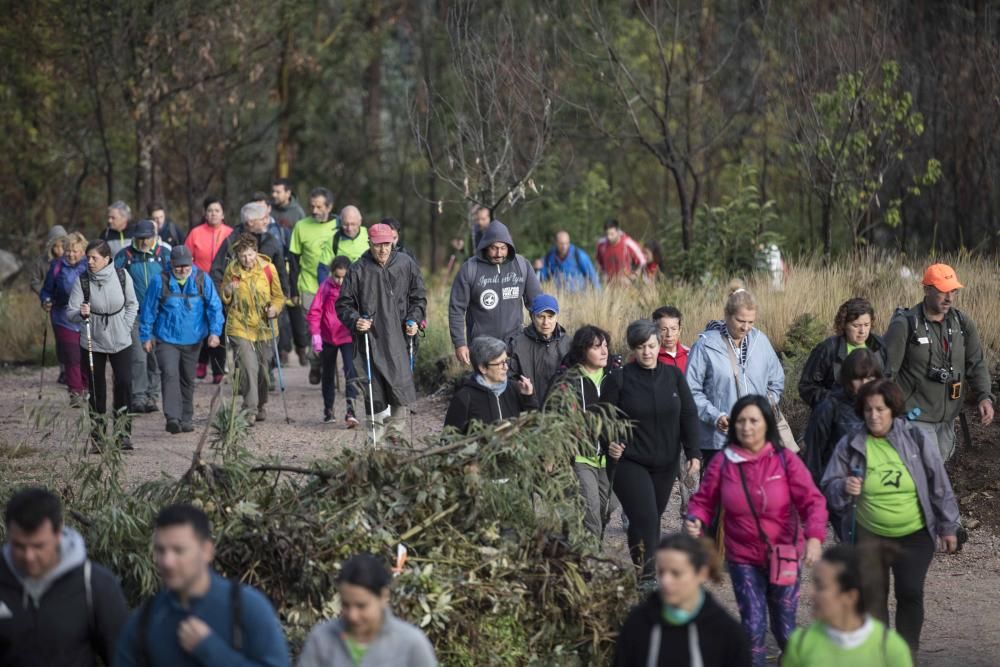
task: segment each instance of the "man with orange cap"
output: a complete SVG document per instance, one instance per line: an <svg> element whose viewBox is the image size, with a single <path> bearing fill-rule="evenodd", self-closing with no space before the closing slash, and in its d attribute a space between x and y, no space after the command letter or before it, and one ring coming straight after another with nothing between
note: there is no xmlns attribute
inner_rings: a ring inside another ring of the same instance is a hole
<svg viewBox="0 0 1000 667"><path fill-rule="evenodd" d="M991 379L975 322L966 314L954 307L955 298L962 287L953 268L945 264L934 264L927 268L923 278L924 299L908 310L897 311L885 335L889 370L903 391L909 417L938 447L943 459L947 461L955 450L955 419L959 414L967 396L972 395L977 402L980 421L985 427L991 424L994 417L994 396L991 392Z"/></svg>

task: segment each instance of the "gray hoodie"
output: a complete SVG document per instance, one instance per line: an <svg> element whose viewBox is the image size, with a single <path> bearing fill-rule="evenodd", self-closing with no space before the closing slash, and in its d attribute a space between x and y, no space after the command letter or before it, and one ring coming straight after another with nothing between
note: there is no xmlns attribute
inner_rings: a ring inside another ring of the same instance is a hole
<svg viewBox="0 0 1000 667"><path fill-rule="evenodd" d="M5 543L2 550L4 558L8 567L23 587L25 602L30 600L36 609L40 606L42 598L55 581L71 570L81 566L87 558L85 543L81 535L71 528L63 527L60 545L60 561L53 569L38 579L29 578L21 576L14 564L9 543Z"/></svg>
<svg viewBox="0 0 1000 667"><path fill-rule="evenodd" d="M506 343L522 329L524 318L524 310L541 291L539 281L529 262L522 256L517 254L512 238L506 226L495 219L487 228L476 248L477 254L465 261L456 276L452 286L449 305L449 327L454 347L466 346L476 336L492 336ZM485 258L485 249L497 242L505 243L509 249L506 260L501 265L495 265Z"/></svg>
<svg viewBox="0 0 1000 667"><path fill-rule="evenodd" d="M363 661L364 665L372 667L434 667L438 664L432 647L424 633L414 626L395 617L390 610L386 610L381 630L376 638L369 645ZM318 625L309 633L296 667L354 667L354 663L343 637L347 627L341 619L334 619Z"/></svg>
<svg viewBox="0 0 1000 667"><path fill-rule="evenodd" d="M89 278L91 307L90 327L93 338L93 351L112 355L127 348L132 344L132 328L138 313L138 305L131 276L125 271L125 287L124 294L114 264L110 263L95 274L88 270L86 274ZM83 319L79 313L84 297L81 282L77 281L74 285L67 307L66 315L71 322L82 323ZM87 327L81 327L80 345L84 349L88 348Z"/></svg>

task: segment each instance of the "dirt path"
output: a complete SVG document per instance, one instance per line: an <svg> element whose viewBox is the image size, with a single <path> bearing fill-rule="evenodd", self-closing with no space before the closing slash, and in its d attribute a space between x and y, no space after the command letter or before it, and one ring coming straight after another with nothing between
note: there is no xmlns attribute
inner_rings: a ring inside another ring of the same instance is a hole
<svg viewBox="0 0 1000 667"><path fill-rule="evenodd" d="M959 556L936 556L926 586L926 613L920 665L990 667L1000 665L1000 542L988 524L970 533L970 541ZM0 474L23 481L54 482L66 471L74 445L64 431L77 412L65 406L64 389L52 383L47 387L41 404L37 399L38 373L29 369L15 369L0 373ZM307 369L296 365L287 369L287 401L292 423L286 425L279 394L271 393L267 421L253 428L249 447L255 454L280 458L285 464L302 465L340 447L363 445L361 429L345 430L342 421L344 409L343 396L337 396L336 413L341 422L333 425L323 425L319 387L307 384ZM137 417L134 432L136 451L128 455L128 479L134 484L163 474L180 475L187 469L205 419L214 386L202 383L196 390L195 433L172 435L165 432L161 412ZM418 438L439 430L445 406L442 398L423 398L414 406L413 433ZM619 517L615 515L607 536L606 549L624 559L624 538ZM663 518L663 529L667 531L679 528L678 496L676 492ZM798 620L803 624L809 621L811 583L804 581ZM735 613L735 603L727 582L717 587L718 597ZM49 415L48 423L28 428L28 416L34 413Z"/></svg>

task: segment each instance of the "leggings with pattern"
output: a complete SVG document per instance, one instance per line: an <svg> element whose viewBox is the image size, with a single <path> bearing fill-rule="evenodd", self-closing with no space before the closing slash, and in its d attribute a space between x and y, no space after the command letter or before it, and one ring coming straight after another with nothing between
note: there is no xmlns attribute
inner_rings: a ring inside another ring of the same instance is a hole
<svg viewBox="0 0 1000 667"><path fill-rule="evenodd" d="M767 661L767 655L765 642L769 614L772 633L783 651L796 625L796 613L799 596L799 581L791 586L777 586L770 584L767 570L753 565L736 563L729 563L728 568L740 614L742 626L751 643L753 667L764 667Z"/></svg>

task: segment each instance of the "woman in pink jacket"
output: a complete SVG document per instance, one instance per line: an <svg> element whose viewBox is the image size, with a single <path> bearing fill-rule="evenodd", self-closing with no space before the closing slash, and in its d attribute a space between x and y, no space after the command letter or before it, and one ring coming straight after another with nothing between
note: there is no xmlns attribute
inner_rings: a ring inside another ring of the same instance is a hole
<svg viewBox="0 0 1000 667"><path fill-rule="evenodd" d="M815 485L807 468L799 458L781 447L776 421L767 398L750 394L737 401L732 409L726 448L708 466L700 489L690 500L685 530L697 537L721 506L726 558L744 630L751 640L754 667L763 667L767 660L765 641L769 613L773 633L782 651L794 627L798 601L800 576L786 577L787 583L773 583L772 558L786 550L792 551L792 563L798 563L804 554L806 564L811 565L819 559L828 516L824 497Z"/></svg>
<svg viewBox="0 0 1000 667"><path fill-rule="evenodd" d="M338 318L335 307L343 281L350 265L350 259L344 256L338 256L332 261L328 277L320 287L308 311L307 320L311 335L313 351L321 358L321 377L324 408L324 423L336 423L333 407L336 391L337 354L342 355L346 388L346 405L345 422L348 428L353 428L359 424L352 401L357 397L358 390L354 382L355 374L353 363L353 339L351 333Z"/></svg>

